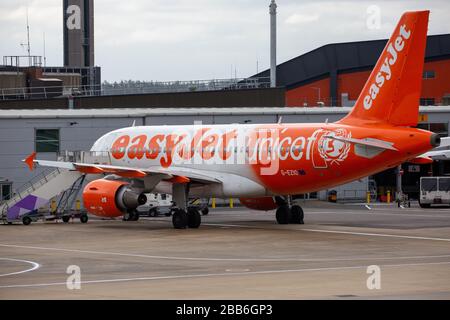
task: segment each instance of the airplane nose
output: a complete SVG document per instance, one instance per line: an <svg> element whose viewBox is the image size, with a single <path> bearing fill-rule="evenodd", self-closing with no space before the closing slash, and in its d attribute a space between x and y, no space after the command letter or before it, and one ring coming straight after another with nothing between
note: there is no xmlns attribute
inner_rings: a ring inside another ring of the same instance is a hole
<svg viewBox="0 0 450 320"><path fill-rule="evenodd" d="M431 145L435 148L440 146L441 140L440 136L438 134L434 133L431 135L431 139L430 141Z"/></svg>

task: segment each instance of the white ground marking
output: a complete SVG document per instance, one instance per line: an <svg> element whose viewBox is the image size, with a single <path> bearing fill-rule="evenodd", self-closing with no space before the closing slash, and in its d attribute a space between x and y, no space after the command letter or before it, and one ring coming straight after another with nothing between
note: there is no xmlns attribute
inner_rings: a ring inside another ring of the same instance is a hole
<svg viewBox="0 0 450 320"><path fill-rule="evenodd" d="M235 272L233 273L240 272L248 272L251 270L247 268L242 269L234 268L232 269L225 269L225 272Z"/></svg>
<svg viewBox="0 0 450 320"><path fill-rule="evenodd" d="M17 259L5 258L0 258L0 260L13 261L18 262L22 262L27 263L32 265L32 267L28 269L16 272L5 274L0 274L0 277L8 276L13 275L22 274L24 273L33 271L39 268L40 266L38 263L31 261Z"/></svg>
<svg viewBox="0 0 450 320"><path fill-rule="evenodd" d="M306 214L333 214L340 215L344 214L359 215L366 215L371 216L378 215L383 216L402 217L413 218L418 217L437 218L441 218L450 219L449 211L444 212L440 215L434 214L423 214L407 213L403 211L399 211L394 213L379 212L376 208L370 208L373 209L369 212L365 211L366 212L356 212L343 210L333 211L307 211ZM422 210L409 209L408 211L422 212Z"/></svg>
<svg viewBox="0 0 450 320"><path fill-rule="evenodd" d="M229 272L223 273L195 274L191 274L172 276L141 277L137 278L129 278L109 279L93 280L81 281L81 284L88 284L111 283L120 282L143 281L165 280L197 278L212 277L229 276L252 275L271 274L290 273L305 272L336 271L358 269L366 269L367 265L357 265L359 266L335 267L314 268L298 269L276 270L255 271L245 272L237 272L233 273ZM52 283L24 284L14 285L8 285L0 286L0 289L15 288L58 286L62 285L66 286L66 282L54 282ZM443 265L450 264L450 262L436 262L432 263L424 263L400 264L380 265L380 267L409 267L429 265Z"/></svg>
<svg viewBox="0 0 450 320"><path fill-rule="evenodd" d="M419 236L399 235L388 234L372 233L344 231L322 230L318 229L300 229L303 231L313 232L326 233L346 234L355 235L365 236L384 237L400 238L407 239L422 240L441 241L450 242L450 239L446 238L423 237Z"/></svg>
<svg viewBox="0 0 450 320"><path fill-rule="evenodd" d="M98 255L106 255L154 259L177 260L204 261L228 261L251 262L290 262L288 261L297 262L324 262L347 261L397 260L431 259L436 258L449 258L450 255L407 256L383 257L359 257L337 258L330 259L328 258L217 258L195 257L164 256L154 255L134 254L128 253L112 252L96 251L72 249L45 247L29 246L6 244L0 244L0 247L4 247L28 249L36 250L53 251L80 253Z"/></svg>
<svg viewBox="0 0 450 320"><path fill-rule="evenodd" d="M364 236L383 237L387 237L409 239L420 240L441 241L450 242L450 239L446 238L422 237L420 236L402 235L387 234L375 233L356 232L348 231L329 230L317 229L313 229L304 228L300 229L288 229L294 231L303 231L323 233L347 234L352 235ZM259 229L270 229L266 227L262 227L246 225L223 224L217 223L205 223L202 225L217 226L222 226L242 228ZM270 230L275 230L274 228Z"/></svg>
<svg viewBox="0 0 450 320"><path fill-rule="evenodd" d="M324 214L329 214L340 215L344 214L373 216L376 215L384 216L401 217L413 218L417 217L438 218L450 219L449 211L439 211L443 214L422 214L408 213L404 211L400 211L392 213L386 213L384 209L379 209L371 207L371 211L366 211L368 210L358 212L350 211L344 209L340 209L336 211L325 211L314 209L306 209L305 215ZM241 211L241 213L237 212L226 212L223 211L219 212L214 212L214 215L238 216L247 216L248 212ZM423 212L423 210L411 209L408 208L408 212L412 211L417 212ZM258 212L252 214L256 214L263 215L266 213L259 212ZM366 209L363 205L361 209ZM269 216L270 212L266 215ZM143 218L146 219L146 217Z"/></svg>

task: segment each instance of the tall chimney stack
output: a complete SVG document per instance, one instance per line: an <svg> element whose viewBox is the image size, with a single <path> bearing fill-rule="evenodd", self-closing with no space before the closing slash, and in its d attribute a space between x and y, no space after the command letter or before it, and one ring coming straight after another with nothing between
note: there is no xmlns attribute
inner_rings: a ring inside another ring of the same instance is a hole
<svg viewBox="0 0 450 320"><path fill-rule="evenodd" d="M69 67L92 67L95 65L94 58L94 0L63 0L63 12L64 50L64 66Z"/></svg>

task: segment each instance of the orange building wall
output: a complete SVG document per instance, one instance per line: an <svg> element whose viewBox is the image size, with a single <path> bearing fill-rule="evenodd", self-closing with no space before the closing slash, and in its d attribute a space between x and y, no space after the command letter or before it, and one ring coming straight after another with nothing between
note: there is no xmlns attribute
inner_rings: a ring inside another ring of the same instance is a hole
<svg viewBox="0 0 450 320"><path fill-rule="evenodd" d="M338 100L340 105L341 95L343 93L348 93L349 95L348 100L356 100L358 97L366 82L370 75L371 71L361 71L359 72L338 74L337 80L338 90Z"/></svg>
<svg viewBox="0 0 450 320"><path fill-rule="evenodd" d="M436 103L440 103L444 95L450 93L450 59L436 61L426 62L424 66L424 71L435 70L435 79L423 79L421 98L434 98ZM329 77L291 90L288 90L286 94L286 106L303 106L303 102L307 101L309 106L315 106L318 94L316 89L311 89L311 87L321 87L321 99L327 106L330 99L329 82ZM349 100L356 100L369 76L372 71L360 71L356 72L338 74L337 80L338 100L338 105L341 105L341 93L349 93Z"/></svg>
<svg viewBox="0 0 450 320"><path fill-rule="evenodd" d="M286 105L291 107L296 106L305 106L305 102L309 106L317 106L317 102L319 101L319 90L315 88L320 88L320 101L323 101L327 106L330 99L330 82L329 78L316 81L303 86L298 87L291 90L286 90Z"/></svg>
<svg viewBox="0 0 450 320"><path fill-rule="evenodd" d="M435 61L431 62L427 62L424 67L424 71L435 70L435 79L423 79L422 84L422 89L421 98L435 98L435 103L441 103L442 97L446 94L450 94L450 59L445 60Z"/></svg>

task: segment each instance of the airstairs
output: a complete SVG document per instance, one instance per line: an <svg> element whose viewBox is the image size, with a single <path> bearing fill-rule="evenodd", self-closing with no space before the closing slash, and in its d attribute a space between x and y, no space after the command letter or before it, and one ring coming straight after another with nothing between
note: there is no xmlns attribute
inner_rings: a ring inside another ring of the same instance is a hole
<svg viewBox="0 0 450 320"><path fill-rule="evenodd" d="M63 192L60 198L55 212L56 216L62 216L64 221L72 216L71 209L72 209L81 190L86 177L86 175L81 175L72 185L71 187Z"/></svg>
<svg viewBox="0 0 450 320"><path fill-rule="evenodd" d="M37 213L39 208L48 204L51 199L56 197L63 192L69 192L69 197L64 201L64 206L60 199L61 208L67 209L69 205L73 204L84 180L84 175L77 171L71 171L66 169L52 168L44 171L18 189L15 190L10 199L0 203L0 219L5 223L22 220L26 224L32 221L32 216ZM82 182L77 184L78 181Z"/></svg>

